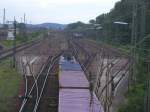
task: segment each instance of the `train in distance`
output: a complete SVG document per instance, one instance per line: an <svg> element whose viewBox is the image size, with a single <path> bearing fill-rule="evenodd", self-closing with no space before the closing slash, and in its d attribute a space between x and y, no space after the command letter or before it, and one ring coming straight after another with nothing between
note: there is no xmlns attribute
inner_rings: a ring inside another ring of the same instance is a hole
<svg viewBox="0 0 150 112"><path fill-rule="evenodd" d="M81 33L73 33L73 37L76 38L83 38L83 34Z"/></svg>

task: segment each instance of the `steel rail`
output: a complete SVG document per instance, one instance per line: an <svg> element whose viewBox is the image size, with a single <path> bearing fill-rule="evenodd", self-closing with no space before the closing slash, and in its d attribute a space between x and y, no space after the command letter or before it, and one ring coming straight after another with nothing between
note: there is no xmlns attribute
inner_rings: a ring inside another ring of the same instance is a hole
<svg viewBox="0 0 150 112"><path fill-rule="evenodd" d="M44 82L43 86L42 87L41 91L39 95L36 99L37 103L36 101L33 111L34 112L36 112L37 108L38 108L39 102L43 93L43 91L45 87L48 76L50 71L52 67L52 65L50 65L47 72Z"/></svg>
<svg viewBox="0 0 150 112"><path fill-rule="evenodd" d="M86 72L87 70L84 63L83 65L77 58L79 56L77 56L79 48L78 50L73 44L72 42L72 44L73 52L75 57L78 61L81 66L81 67L86 75L87 79L88 79L89 83L91 83L89 77L88 77L90 74ZM90 97L90 102L89 107L90 105L89 112L94 112L94 105L93 107L94 102L93 98L94 94L93 90L91 91L90 87L86 88L81 88L84 89L89 89L90 90L90 94L91 98ZM93 58L95 58L94 56ZM100 111L99 110L99 112L100 112Z"/></svg>
<svg viewBox="0 0 150 112"><path fill-rule="evenodd" d="M116 78L123 68L124 69L129 63L129 61L122 67L121 68L117 73L115 73L114 77L110 80L109 81L103 88L100 94L100 99L102 95L107 86L108 85L112 82L114 78Z"/></svg>
<svg viewBox="0 0 150 112"><path fill-rule="evenodd" d="M53 60L53 61L49 68L45 79L44 82L40 95L36 104L35 105L33 112L37 112L38 107L42 96L43 94L44 89L46 85L47 80L50 72L54 64L55 64L59 57L55 57Z"/></svg>
<svg viewBox="0 0 150 112"><path fill-rule="evenodd" d="M33 41L29 43L23 44L16 47L15 46L16 52L19 52L32 46L39 43L41 41L39 40L37 41ZM14 54L13 50L15 49L13 48L11 48L0 52L0 60L1 60L8 57L12 56Z"/></svg>
<svg viewBox="0 0 150 112"><path fill-rule="evenodd" d="M48 60L47 63L46 62L40 71L37 77L34 81L34 83L31 88L28 94L29 97L33 91L33 90L35 86L38 82L37 82L39 78L42 74L42 73L48 64L53 63L53 65L55 60L54 59L58 59L58 56L59 58L62 53L59 53L58 55L54 57L55 58L51 60L50 61L48 57L49 62ZM47 76L45 79L44 82L40 95L38 92L38 95L36 99L36 103L34 107L34 111L36 111L38 106L43 93L44 87L45 89L46 82L48 76L47 75L48 75L48 74L53 66L51 64L48 70L46 77ZM23 101L20 109L19 112L22 112L24 107L28 100L29 99L24 99Z"/></svg>
<svg viewBox="0 0 150 112"><path fill-rule="evenodd" d="M36 88L36 94L37 96L35 97L38 97L39 91L38 87L38 83L36 82L36 78L34 74L32 72L31 67L29 67L30 71L31 75L32 74ZM37 103L37 100L36 101Z"/></svg>
<svg viewBox="0 0 150 112"><path fill-rule="evenodd" d="M115 61L115 65L121 61L121 57L126 58L131 58L128 56L123 54L117 50L110 48L107 46L103 45L102 47L104 47L102 48L106 50L104 51L109 53L107 55L111 56L112 53L116 53L116 54L112 56L115 57L120 58L116 60L116 58L111 60L111 62L109 62L105 67L103 64L103 67L101 69L103 75L103 72L107 67L111 65L111 63L114 63ZM106 90L108 85L114 80L115 77L116 78L121 71L121 70L125 69L126 71L125 70L124 74L127 74L128 70L130 67L129 63L131 62L127 61L121 68L117 73L116 71L114 77L106 83L102 89L102 91L101 91L99 96L97 96L99 100L101 98L104 91L105 90ZM82 50L81 49L81 48L84 50L82 51L86 50L82 48L82 46L78 44L80 43L71 42L73 50L74 55L75 53L76 58L79 62L80 63L81 67L88 76L90 75L89 73L85 72L86 70L86 68L84 64L81 64L81 63L78 59L78 51ZM116 88L120 83L123 78L123 75L122 75L118 82L117 83L116 85L115 83L115 90ZM93 47L97 49L99 48L94 44L94 45L92 44ZM107 71L108 73L111 71ZM88 52L87 54L89 54Z"/></svg>
<svg viewBox="0 0 150 112"><path fill-rule="evenodd" d="M44 63L44 64L41 69L39 73L38 72L37 77L30 90L28 94L28 96L30 96L37 82L37 81L45 67L46 67L47 63ZM20 112L22 112L25 105L27 101L27 99L25 97L24 100L23 99L21 107L19 111ZM49 59L49 58L48 57L48 59Z"/></svg>

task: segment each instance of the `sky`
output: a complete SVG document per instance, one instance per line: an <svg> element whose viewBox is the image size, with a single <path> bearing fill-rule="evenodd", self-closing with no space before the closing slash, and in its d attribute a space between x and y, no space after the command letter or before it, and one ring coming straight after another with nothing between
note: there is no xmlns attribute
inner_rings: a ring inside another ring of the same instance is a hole
<svg viewBox="0 0 150 112"><path fill-rule="evenodd" d="M25 12L26 16L26 19L27 23L36 24L48 22L54 23L58 23L65 24L72 23L78 21L86 22L86 23L91 19L93 19L99 15L103 13L107 13L108 12L113 8L115 3L120 0L0 0L0 23L2 23L3 13L3 8L7 9L6 10L6 20L13 20L14 17L14 15L17 20L17 21L21 21Z"/></svg>

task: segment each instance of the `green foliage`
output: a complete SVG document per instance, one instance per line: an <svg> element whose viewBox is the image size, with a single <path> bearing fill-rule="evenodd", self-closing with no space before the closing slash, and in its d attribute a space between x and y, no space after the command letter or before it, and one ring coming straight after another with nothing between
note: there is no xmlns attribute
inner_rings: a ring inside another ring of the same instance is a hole
<svg viewBox="0 0 150 112"><path fill-rule="evenodd" d="M97 22L93 19L92 19L88 22L91 24L95 24Z"/></svg>
<svg viewBox="0 0 150 112"><path fill-rule="evenodd" d="M0 43L1 44L5 47L7 48L11 48L13 45L14 41L12 40L1 40ZM23 43L24 42L21 36L17 35L16 42L17 45Z"/></svg>
<svg viewBox="0 0 150 112"><path fill-rule="evenodd" d="M133 86L129 91L126 97L127 99L127 100L126 104L121 107L118 112L144 112L144 101L145 89L145 85L143 84L136 84L136 86Z"/></svg>
<svg viewBox="0 0 150 112"><path fill-rule="evenodd" d="M146 68L145 61L144 63L143 59L139 59L139 62L137 67L138 71L138 73L136 77L136 83L130 87L129 91L126 96L127 101L125 105L122 105L120 109L119 108L119 112L144 112L144 99L146 92L146 84L148 83L146 83L148 79L148 74Z"/></svg>
<svg viewBox="0 0 150 112"><path fill-rule="evenodd" d="M105 38L102 40L106 40L108 42L118 42L122 44L129 44L131 39L131 30L132 14L132 2L131 4L130 0L122 0L118 2L115 5L115 6L109 13L100 15L97 17L96 16L96 21L97 23L102 25L103 29L103 37L101 38ZM115 24L113 23L117 21L119 21L129 23L129 25L123 25Z"/></svg>
<svg viewBox="0 0 150 112"><path fill-rule="evenodd" d="M10 65L11 60L9 59L5 60L4 60L0 62L0 112L11 112L15 106L15 99L13 98L17 97L18 92L19 84L21 78L21 74L20 76L16 71L16 70L11 68Z"/></svg>
<svg viewBox="0 0 150 112"><path fill-rule="evenodd" d="M137 1L135 0L121 0L115 4L115 6L109 13L103 14L100 15L96 17L96 22L97 24L101 24L102 28L102 30L100 34L99 32L99 36L94 35L95 32L91 30L86 32L91 33L89 34L91 39L100 40L107 43L112 45L124 52L129 54L132 47L134 46L131 46L131 41L132 23L133 9L134 1ZM131 86L130 90L127 94L126 98L127 100L126 104L121 107L119 111L120 112L144 112L144 97L146 90L146 84L148 77L147 69L146 71L147 66L145 63L146 59L150 59L150 38L148 38L140 44L136 49L136 53L135 53L138 57L137 62L137 68L138 72L136 75L136 84L132 86ZM150 34L150 5L148 0L144 0L138 0L136 24L137 28L137 43L141 41L146 35ZM78 28L85 25L79 23L74 23L76 24L72 24L70 28ZM126 25L115 24L116 21L129 23ZM144 35L142 34L143 32L141 31L145 28L146 30ZM146 25L143 24L143 17L145 17L146 21L144 21ZM140 8L144 6L147 5L145 9ZM146 16L143 16L143 11L144 11ZM93 19L90 23L94 23ZM143 1L146 3L143 6Z"/></svg>
<svg viewBox="0 0 150 112"><path fill-rule="evenodd" d="M69 30L80 29L80 27L82 27L86 25L86 24L83 23L79 21L80 22L73 23L68 25L66 29Z"/></svg>
<svg viewBox="0 0 150 112"><path fill-rule="evenodd" d="M144 92L145 94L144 86L139 84L138 83L135 87L131 88L128 94L127 95L127 101L126 105L121 107L119 110L119 112L144 112L144 99L143 101L144 97Z"/></svg>
<svg viewBox="0 0 150 112"><path fill-rule="evenodd" d="M37 31L33 32L27 35L27 40L24 38L25 37L19 34L16 36L16 45L18 45L24 43L24 42L33 40L37 38L40 34L45 33L43 32L39 32L41 31L35 32ZM14 41L12 40L1 40L0 43L1 44L6 48L10 48L14 46L13 45Z"/></svg>

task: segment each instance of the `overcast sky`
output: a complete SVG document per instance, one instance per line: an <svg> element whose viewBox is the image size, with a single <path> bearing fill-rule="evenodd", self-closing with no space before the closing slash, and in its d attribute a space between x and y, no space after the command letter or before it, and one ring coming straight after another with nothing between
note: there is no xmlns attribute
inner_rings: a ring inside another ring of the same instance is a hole
<svg viewBox="0 0 150 112"><path fill-rule="evenodd" d="M62 23L64 24L71 23L76 21L80 21L87 22L91 19L92 19L99 15L103 13L109 12L109 10L113 8L115 3L116 2L120 0L0 0L0 23L2 22L3 10L3 8L6 8L6 19L8 20L12 20L15 15L18 21L21 21L21 17L23 17L23 14L26 13L27 18L27 22L30 23L34 24L46 22Z"/></svg>

